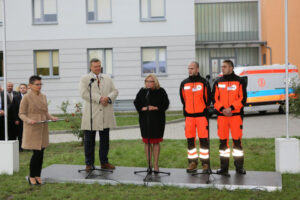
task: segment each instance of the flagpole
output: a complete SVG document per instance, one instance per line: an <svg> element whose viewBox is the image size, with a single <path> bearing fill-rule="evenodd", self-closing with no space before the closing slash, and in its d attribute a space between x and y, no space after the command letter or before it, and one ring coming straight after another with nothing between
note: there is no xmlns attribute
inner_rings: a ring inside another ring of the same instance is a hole
<svg viewBox="0 0 300 200"><path fill-rule="evenodd" d="M6 63L6 21L5 4L5 0L3 0L2 3L3 3L2 7L3 17L2 27L3 31L3 42L2 40L3 48L3 70L4 90L4 109L5 127L5 141L8 141L8 128L7 126L8 122L7 113L7 72L6 68L7 64Z"/></svg>
<svg viewBox="0 0 300 200"><path fill-rule="evenodd" d="M286 95L285 93L286 99L286 134L286 138L289 139L289 83L288 64L289 64L288 59L288 0L285 0L285 5L284 3L285 9L285 64L286 84Z"/></svg>

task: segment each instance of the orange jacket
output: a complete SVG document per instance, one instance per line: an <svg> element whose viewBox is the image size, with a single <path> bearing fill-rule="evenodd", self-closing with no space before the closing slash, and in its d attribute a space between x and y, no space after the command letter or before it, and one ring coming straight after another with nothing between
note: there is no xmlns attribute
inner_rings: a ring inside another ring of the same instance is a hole
<svg viewBox="0 0 300 200"><path fill-rule="evenodd" d="M216 80L213 87L213 101L214 107L218 112L219 115L223 115L222 113L223 109L231 107L233 115L236 115L243 114L243 108L246 102L247 97L246 86L246 85L242 79L242 78L234 74L234 71L233 73L229 75L225 75Z"/></svg>
<svg viewBox="0 0 300 200"><path fill-rule="evenodd" d="M198 75L196 76L191 76L181 82L180 89L180 93L181 101L183 105L184 116L194 117L205 116L206 116L207 109L209 106L211 102L211 90L208 82L198 73Z"/></svg>

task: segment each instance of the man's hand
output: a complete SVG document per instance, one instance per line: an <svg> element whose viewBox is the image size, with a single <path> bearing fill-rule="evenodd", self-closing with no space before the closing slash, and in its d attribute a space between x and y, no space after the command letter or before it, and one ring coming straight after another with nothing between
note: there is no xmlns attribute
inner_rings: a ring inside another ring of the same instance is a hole
<svg viewBox="0 0 300 200"><path fill-rule="evenodd" d="M20 122L17 120L16 122L15 120L15 125L19 125Z"/></svg>
<svg viewBox="0 0 300 200"><path fill-rule="evenodd" d="M109 102L109 98L107 97L102 97L100 98L100 102L103 106L107 106L108 102Z"/></svg>
<svg viewBox="0 0 300 200"><path fill-rule="evenodd" d="M0 110L0 116L3 116L4 114L4 110Z"/></svg>
<svg viewBox="0 0 300 200"><path fill-rule="evenodd" d="M232 112L230 111L232 111L230 107L229 108L223 109L223 112L224 116L228 116L228 117L232 116Z"/></svg>

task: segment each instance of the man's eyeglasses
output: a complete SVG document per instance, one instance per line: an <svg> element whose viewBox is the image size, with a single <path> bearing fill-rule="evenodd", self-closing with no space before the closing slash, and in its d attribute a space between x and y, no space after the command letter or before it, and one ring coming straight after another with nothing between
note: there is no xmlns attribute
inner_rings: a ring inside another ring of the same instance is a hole
<svg viewBox="0 0 300 200"><path fill-rule="evenodd" d="M42 86L44 84L34 84L32 85L38 86Z"/></svg>

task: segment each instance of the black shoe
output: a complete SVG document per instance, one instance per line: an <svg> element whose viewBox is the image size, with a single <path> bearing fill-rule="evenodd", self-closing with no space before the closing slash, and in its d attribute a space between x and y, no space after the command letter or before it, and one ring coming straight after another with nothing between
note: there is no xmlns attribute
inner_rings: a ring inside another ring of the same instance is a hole
<svg viewBox="0 0 300 200"><path fill-rule="evenodd" d="M237 168L236 171L236 173L244 175L246 174L246 170L243 168Z"/></svg>
<svg viewBox="0 0 300 200"><path fill-rule="evenodd" d="M38 185L36 184L38 183L34 184L30 181L30 177L28 176L27 178L29 185L33 186Z"/></svg>
<svg viewBox="0 0 300 200"><path fill-rule="evenodd" d="M218 174L225 176L230 176L229 172L228 174L228 169L221 169L223 168L219 169L215 172Z"/></svg>

